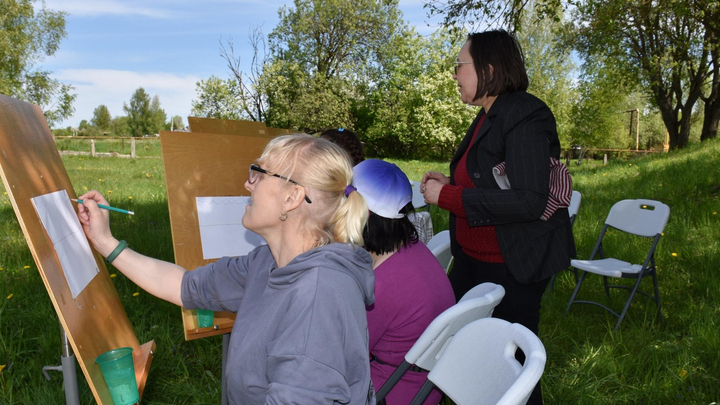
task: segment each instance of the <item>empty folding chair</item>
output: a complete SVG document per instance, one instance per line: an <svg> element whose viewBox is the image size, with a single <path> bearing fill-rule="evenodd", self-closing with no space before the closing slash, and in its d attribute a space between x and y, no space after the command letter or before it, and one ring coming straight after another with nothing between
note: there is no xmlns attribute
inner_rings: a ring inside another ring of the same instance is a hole
<svg viewBox="0 0 720 405"><path fill-rule="evenodd" d="M431 370L442 353L457 331L470 322L482 318L489 317L495 308L503 298L505 291L502 286L491 283L482 283L466 293L457 304L449 308L435 318L407 353L403 361L378 391L377 398L378 403L385 398L390 391L410 368L415 365L425 370Z"/></svg>
<svg viewBox="0 0 720 405"><path fill-rule="evenodd" d="M570 204L568 210L570 221L571 227L573 227L578 213L582 198L581 193L573 189ZM553 289L557 274L554 274L551 278L547 289L551 291ZM575 274L576 282L577 280L577 270L571 269Z"/></svg>
<svg viewBox="0 0 720 405"><path fill-rule="evenodd" d="M427 244L428 248L438 260L444 269L447 274L453 261L453 259L451 250L450 233L447 229L433 236Z"/></svg>
<svg viewBox="0 0 720 405"><path fill-rule="evenodd" d="M436 386L458 405L482 405L486 404L513 405L525 404L542 375L546 361L546 352L540 339L531 331L522 325L495 318L484 318L470 323L463 327L449 344L429 374L426 382L411 403L411 405L420 405ZM526 358L522 366L515 357L515 353L518 348L525 354Z"/></svg>
<svg viewBox="0 0 720 405"><path fill-rule="evenodd" d="M657 306L657 313L659 317L661 308L656 271L654 253L668 219L670 210L666 204L652 200L636 199L638 200L622 200L613 205L603 227L589 260L571 260L571 266L581 271L581 273L567 307L566 313L573 303L585 303L597 305L607 310L618 318L615 328L617 330L625 315L636 292L653 299ZM607 257L603 249L603 240L611 227L620 231L635 235L652 239L649 250L642 265ZM605 291L609 298L609 288L622 288L630 290L630 294L621 313L617 313L608 307L597 302L576 300L576 297L585 278L589 272L603 276ZM647 276L652 276L654 288L654 295L648 294L638 289L641 279ZM633 278L637 280L632 287L621 285L608 285L608 277L621 278Z"/></svg>

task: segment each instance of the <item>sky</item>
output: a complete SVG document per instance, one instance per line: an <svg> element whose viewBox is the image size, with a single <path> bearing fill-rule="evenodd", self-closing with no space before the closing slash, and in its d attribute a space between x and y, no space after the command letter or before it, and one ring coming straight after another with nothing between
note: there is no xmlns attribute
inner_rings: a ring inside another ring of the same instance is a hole
<svg viewBox="0 0 720 405"><path fill-rule="evenodd" d="M232 39L235 45L236 56L240 56L243 67L247 69L252 56L248 38L252 28L259 26L266 37L278 23L278 9L284 5L292 6L292 0L81 0L46 0L46 7L51 10L67 12L66 21L67 37L61 42L59 50L40 64L42 68L53 72L52 76L64 83L74 85L76 96L74 116L56 125L57 127L78 126L81 120L91 120L95 108L102 104L106 105L113 117L125 115L122 107L138 87L143 87L151 96L158 95L162 106L169 118L179 114L186 125L196 93L196 83L213 75L223 78L229 77L229 71L224 60L220 56L220 43ZM422 0L400 0L399 7L406 21L424 35L428 35L436 29L440 21L438 17L428 18Z"/></svg>

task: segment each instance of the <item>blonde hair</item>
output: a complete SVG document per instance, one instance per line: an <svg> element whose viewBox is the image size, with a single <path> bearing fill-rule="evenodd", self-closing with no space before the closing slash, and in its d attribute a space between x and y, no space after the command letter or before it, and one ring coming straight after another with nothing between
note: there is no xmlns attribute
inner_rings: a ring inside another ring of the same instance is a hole
<svg viewBox="0 0 720 405"><path fill-rule="evenodd" d="M355 191L345 197L345 188L352 183L353 171L349 155L340 147L329 141L304 134L291 134L277 137L270 141L258 161L260 165L269 164L273 166L266 168L295 181L301 185L312 202L311 204L304 203L298 208L305 212L305 226L317 240L316 247L323 246L334 242L351 243L362 246L364 243L362 235L368 216L368 209L364 198Z"/></svg>

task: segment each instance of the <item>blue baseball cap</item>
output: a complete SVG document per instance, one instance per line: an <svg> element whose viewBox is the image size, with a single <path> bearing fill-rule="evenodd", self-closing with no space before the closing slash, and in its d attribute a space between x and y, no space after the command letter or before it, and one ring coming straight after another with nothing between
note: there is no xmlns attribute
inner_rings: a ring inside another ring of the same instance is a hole
<svg viewBox="0 0 720 405"><path fill-rule="evenodd" d="M397 219L405 217L399 211L412 201L412 188L409 180L402 170L394 164L376 159L369 159L357 164L354 168L353 184L357 190L365 199L370 211L384 218Z"/></svg>

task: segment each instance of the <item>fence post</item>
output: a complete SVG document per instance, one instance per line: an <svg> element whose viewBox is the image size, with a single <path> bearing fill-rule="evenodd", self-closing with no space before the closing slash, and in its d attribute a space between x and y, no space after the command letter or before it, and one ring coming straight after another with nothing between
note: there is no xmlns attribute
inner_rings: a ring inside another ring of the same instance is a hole
<svg viewBox="0 0 720 405"><path fill-rule="evenodd" d="M608 155L606 154L604 154L603 165L606 166L608 162Z"/></svg>
<svg viewBox="0 0 720 405"><path fill-rule="evenodd" d="M135 137L132 137L131 140L131 158L135 158L136 156L136 144Z"/></svg>
<svg viewBox="0 0 720 405"><path fill-rule="evenodd" d="M95 140L93 139L91 139L91 156L94 157L95 157Z"/></svg>

